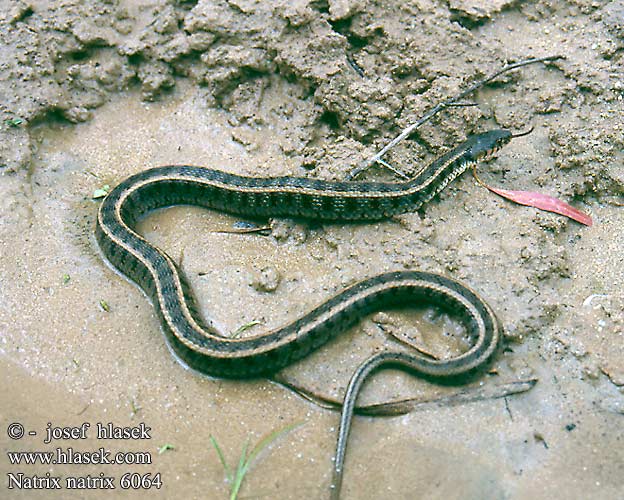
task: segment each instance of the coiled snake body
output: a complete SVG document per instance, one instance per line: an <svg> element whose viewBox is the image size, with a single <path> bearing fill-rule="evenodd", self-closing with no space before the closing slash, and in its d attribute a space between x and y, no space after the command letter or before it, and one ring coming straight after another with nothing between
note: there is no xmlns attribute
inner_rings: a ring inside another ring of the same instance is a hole
<svg viewBox="0 0 624 500"><path fill-rule="evenodd" d="M500 326L489 306L474 292L455 280L439 275L415 271L391 272L364 280L344 290L297 320L276 330L244 338L233 338L223 335L198 313L188 286L173 260L164 252L148 242L133 229L139 217L152 210L169 205L190 204L247 216L301 217L332 221L378 220L421 207L475 162L506 144L514 136L507 130L494 130L474 136L422 169L414 178L404 182L335 182L293 177L261 178L241 176L201 167L169 166L150 169L129 177L113 189L101 203L96 224L96 238L103 253L113 266L138 284L152 300L161 320L163 329L173 349L189 366L211 375L236 378L252 377L271 373L305 356L370 312L383 308L425 301L439 304L455 313L465 321L474 343L470 349L458 357L447 360L433 360L417 355L383 353L372 358L358 369L347 391L336 462L336 487L334 491L338 491L350 418L359 386L370 371L384 364L393 363L424 375L442 377L461 375L484 365L494 354L501 338Z"/></svg>

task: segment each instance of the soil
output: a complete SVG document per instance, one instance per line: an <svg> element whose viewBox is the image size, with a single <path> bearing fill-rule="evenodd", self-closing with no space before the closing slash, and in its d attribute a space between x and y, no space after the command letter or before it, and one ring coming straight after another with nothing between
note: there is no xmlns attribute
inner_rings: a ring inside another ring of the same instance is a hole
<svg viewBox="0 0 624 500"><path fill-rule="evenodd" d="M316 406L270 380L236 381L213 379L183 368L168 351L152 306L133 284L121 278L102 259L92 234L99 201L92 193L145 168L168 164L203 165L245 175L290 175L340 179L435 105L510 62L562 53L565 59L515 70L473 94L474 105L442 112L384 158L409 174L475 132L496 128L535 131L514 141L478 171L487 182L507 188L540 191L563 199L594 217L592 227L496 198L466 174L419 211L374 224L322 224L310 221L274 220L269 234L226 234L240 219L190 206L157 211L141 222L142 234L183 264L202 309L226 332L260 333L297 317L354 281L390 270L419 269L446 274L467 283L487 300L506 327L506 347L490 371L461 390L491 389L515 381L538 379L531 391L450 405L459 388L427 383L400 372L385 371L367 385L360 401L375 402L411 397L433 402L394 418L356 417L347 457L343 498L512 499L538 498L621 499L624 470L624 68L624 3L620 0L388 2L356 0L199 1L121 0L16 1L0 3L0 274L1 468L7 489L12 475L115 477L116 490L38 492L40 498L108 498L119 493L123 473L161 474L162 488L123 492L127 498L227 498L230 486L209 436L214 436L230 464L235 464L248 438L251 445L288 424L302 423L258 456L241 485L243 498L327 498L339 414ZM279 376L330 397L340 397L354 368L374 351L397 345L382 329L400 330L440 356L454 355L464 342L462 324L431 305L419 311L393 311L369 318ZM58 449L150 452L151 465L10 465L6 451ZM96 440L97 422L125 427L149 426L150 439ZM78 426L90 423L88 439L61 439L45 445L46 427ZM38 434L14 441L6 432L13 421ZM33 490L6 489L9 498L32 498ZM392 178L380 168L372 168L365 178Z"/></svg>

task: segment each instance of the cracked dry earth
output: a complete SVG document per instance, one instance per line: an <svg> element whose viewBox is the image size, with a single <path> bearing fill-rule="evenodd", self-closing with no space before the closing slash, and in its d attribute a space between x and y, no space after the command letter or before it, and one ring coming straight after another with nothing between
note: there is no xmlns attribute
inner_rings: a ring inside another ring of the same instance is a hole
<svg viewBox="0 0 624 500"><path fill-rule="evenodd" d="M351 283L389 270L418 269L441 273L464 281L488 301L506 327L506 348L486 374L464 387L441 387L393 370L381 373L367 385L360 399L364 404L412 397L421 402L410 414L389 418L356 417L347 457L343 498L510 499L543 498L616 499L624 496L624 236L624 69L624 4L621 0L449 1L378 2L361 0L65 1L2 1L0 6L0 344L3 498L33 498L34 491L7 488L8 474L115 477L116 491L39 491L40 498L107 498L120 494L119 479L127 471L162 475L162 488L122 493L131 498L226 498L230 488L209 437L214 435L229 462L235 464L248 437L252 444L291 423L303 423L257 456L241 488L241 498L327 498L339 414L320 408L269 380L237 381L211 379L184 369L168 351L153 309L141 292L103 263L92 234L98 203L93 192L148 167L167 164L203 165L245 175L290 175L339 180L436 104L512 61L558 54L566 59L509 72L473 95L475 106L450 109L434 118L384 158L409 174L475 132L493 128L536 129L479 167L480 175L492 185L551 193L593 216L592 228L496 198L465 175L419 211L382 222L348 225L275 219L268 234L226 234L240 219L194 207L176 207L154 213L140 223L141 233L182 264L200 304L222 330L251 336L296 318ZM440 356L452 356L465 347L464 329L456 319L429 305L418 311L389 311L365 320L279 376L329 397L340 397L354 368L373 352L397 346L383 330L394 329ZM50 450L72 446L76 450L149 451L151 465L10 465L6 451ZM150 439L109 441L95 439L96 423L151 427ZM87 439L42 443L48 422L57 427L92 425ZM5 431L13 421L38 434L13 441ZM536 381L532 389L498 398L508 383ZM391 178L376 167L365 174L368 179ZM459 403L457 391L480 395Z"/></svg>

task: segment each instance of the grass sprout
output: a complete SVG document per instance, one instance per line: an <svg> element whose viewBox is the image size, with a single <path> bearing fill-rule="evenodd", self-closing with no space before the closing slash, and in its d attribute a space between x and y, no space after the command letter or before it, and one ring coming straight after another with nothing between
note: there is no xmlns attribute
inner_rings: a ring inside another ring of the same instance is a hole
<svg viewBox="0 0 624 500"><path fill-rule="evenodd" d="M214 437L210 434L210 441L215 449L226 474L226 478L230 486L230 500L236 500L238 496L243 481L252 463L259 453L272 444L275 440L302 425L302 422L298 422L274 431L265 437L249 452L250 438L245 441L237 467L234 473L228 465L224 455L218 443Z"/></svg>
<svg viewBox="0 0 624 500"><path fill-rule="evenodd" d="M172 444L171 444L168 443L163 445L158 448L158 454L162 454L170 450L175 450L175 446Z"/></svg>
<svg viewBox="0 0 624 500"><path fill-rule="evenodd" d="M20 118L9 118L4 121L5 125L9 127L17 127L23 123L24 123L24 120Z"/></svg>
<svg viewBox="0 0 624 500"><path fill-rule="evenodd" d="M107 184L102 186L102 187L95 190L94 191L92 195L92 199L99 199L103 198L107 195L110 190L110 185Z"/></svg>
<svg viewBox="0 0 624 500"><path fill-rule="evenodd" d="M231 338L235 338L239 337L242 333L251 328L254 326L261 324L261 322L257 320L253 320L243 325L238 328L238 329L231 333Z"/></svg>

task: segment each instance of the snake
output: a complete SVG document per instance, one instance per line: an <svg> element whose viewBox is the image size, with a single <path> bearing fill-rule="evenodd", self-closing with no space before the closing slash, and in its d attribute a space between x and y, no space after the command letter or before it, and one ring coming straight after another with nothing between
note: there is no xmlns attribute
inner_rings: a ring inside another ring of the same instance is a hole
<svg viewBox="0 0 624 500"><path fill-rule="evenodd" d="M304 357L369 314L382 309L426 302L438 304L462 318L473 341L467 352L451 359L435 360L415 354L386 352L373 356L357 369L348 386L344 403L334 469L333 494L339 493L347 438L357 391L368 374L384 365L396 365L426 377L440 378L461 376L478 369L490 361L501 341L501 327L493 311L478 294L454 279L437 274L412 270L388 272L353 284L299 318L275 330L244 337L232 337L219 332L213 321L199 310L184 273L169 255L149 242L135 230L137 222L148 213L159 208L180 204L195 205L228 213L254 217L285 217L311 219L331 222L380 220L420 208L472 165L491 155L519 135L502 128L469 136L465 141L422 168L409 180L392 182L336 181L289 176L275 177L248 177L205 167L178 165L148 168L125 179L109 192L99 207L95 230L96 239L103 255L116 270L137 284L154 303L166 340L183 363L208 375L226 378L248 378L269 375Z"/></svg>

